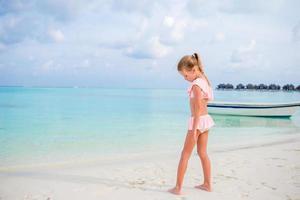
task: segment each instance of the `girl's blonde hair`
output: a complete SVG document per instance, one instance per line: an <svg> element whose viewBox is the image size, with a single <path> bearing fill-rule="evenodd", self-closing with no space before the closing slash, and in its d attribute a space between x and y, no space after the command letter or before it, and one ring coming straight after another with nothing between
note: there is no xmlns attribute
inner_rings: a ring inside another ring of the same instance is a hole
<svg viewBox="0 0 300 200"><path fill-rule="evenodd" d="M203 65L199 56L197 53L192 54L194 55L187 55L182 57L177 66L177 70L180 71L182 71L184 69L188 71L194 70L192 69L197 66L200 72L205 78L210 86L211 86L210 82L207 77L203 69Z"/></svg>

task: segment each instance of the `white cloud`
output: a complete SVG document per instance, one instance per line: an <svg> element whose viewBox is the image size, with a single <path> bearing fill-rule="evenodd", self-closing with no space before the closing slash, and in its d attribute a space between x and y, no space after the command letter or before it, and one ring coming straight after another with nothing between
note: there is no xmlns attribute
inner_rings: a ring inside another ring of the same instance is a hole
<svg viewBox="0 0 300 200"><path fill-rule="evenodd" d="M300 42L300 20L295 26L292 31L292 37L293 41L297 43L298 42Z"/></svg>
<svg viewBox="0 0 300 200"><path fill-rule="evenodd" d="M164 45L160 42L158 37L152 37L150 41L151 50L152 54L153 52L154 58L158 58L166 56L170 51L170 48Z"/></svg>
<svg viewBox="0 0 300 200"><path fill-rule="evenodd" d="M256 44L256 40L252 39L248 45L240 47L232 52L230 60L231 64L230 62L231 67L235 68L239 68L240 67L244 68L256 66L258 65L254 63L258 61L257 60L259 56L260 55L256 53L255 48Z"/></svg>
<svg viewBox="0 0 300 200"><path fill-rule="evenodd" d="M194 38L198 38L195 41L207 30L203 30L208 27L209 24L206 18L196 18L190 15L189 14L186 5L181 3L181 4L174 6L174 8L171 7L170 10L171 11L167 10L167 14L164 18L162 25L164 25L159 29L160 31L160 38L161 42L169 46L172 46L179 45L184 41L185 41L187 35L191 36ZM192 38L188 38L188 40L190 39Z"/></svg>
<svg viewBox="0 0 300 200"><path fill-rule="evenodd" d="M106 40L108 41L105 41L99 42L98 46L103 48L112 49L122 49L127 48L129 47L131 43L130 41L116 39L112 41Z"/></svg>
<svg viewBox="0 0 300 200"><path fill-rule="evenodd" d="M64 35L61 30L57 29L50 29L48 32L48 33L52 40L58 43L61 42L63 42L65 37L64 36Z"/></svg>
<svg viewBox="0 0 300 200"><path fill-rule="evenodd" d="M86 2L82 0L75 0L77 1L69 0L45 0L41 1L36 1L36 6L41 13L47 14L51 17L61 21L73 20L85 7L86 9Z"/></svg>
<svg viewBox="0 0 300 200"><path fill-rule="evenodd" d="M253 39L251 40L249 45L245 47L241 47L240 50L240 52L248 52L253 51L256 45L256 40Z"/></svg>
<svg viewBox="0 0 300 200"><path fill-rule="evenodd" d="M187 24L186 25L186 21L182 20L177 20L177 22L175 23L171 32L171 39L172 37L175 41L179 41L183 39L184 38L184 34L185 28Z"/></svg>
<svg viewBox="0 0 300 200"><path fill-rule="evenodd" d="M138 1L126 0L112 0L110 6L111 4L111 8L116 11L122 11L130 13L135 12L140 13L144 15L150 15L153 10L154 6L155 8L156 3L151 0L142 0Z"/></svg>
<svg viewBox="0 0 300 200"><path fill-rule="evenodd" d="M46 73L44 74L55 72L61 71L60 72L64 70L64 66L60 63L57 62L59 61L52 59L45 61L41 66L39 69L37 69L36 73Z"/></svg>
<svg viewBox="0 0 300 200"><path fill-rule="evenodd" d="M260 11L261 8L260 1L246 1L242 2L235 0L225 0L227 1L222 1L219 6L220 11L231 13L243 13L241 14L250 13L254 13Z"/></svg>
<svg viewBox="0 0 300 200"><path fill-rule="evenodd" d="M22 0L0 1L0 58L2 66L8 71L17 66L28 66L24 74L31 70L44 68L45 74L57 70L62 74L69 74L81 67L85 71L94 72L101 67L108 69L116 67L122 63L124 70L130 70L140 66L169 71L179 57L190 52L200 51L215 77L222 73L216 70L219 66L234 70L238 68L256 69L263 68L267 69L268 62L273 66L284 66L296 72L300 58L296 54L299 47L291 44L291 37L293 42L299 44L300 38L300 33L299 13L295 1L276 0L271 2L255 0L251 2L242 2L235 0L213 1L203 0L168 0L158 1L144 0L140 1L122 0L94 0L90 1L78 0L48 0L42 1L30 0L26 1ZM50 44L49 40L62 44L58 45ZM78 73L82 78L84 73ZM112 74L114 70L107 70ZM9 63L14 61L15 65ZM34 57L29 55L39 55ZM20 72L24 69L20 67Z"/></svg>
<svg viewBox="0 0 300 200"><path fill-rule="evenodd" d="M163 23L164 25L168 27L172 27L174 24L174 18L170 16L165 16Z"/></svg>
<svg viewBox="0 0 300 200"><path fill-rule="evenodd" d="M9 28L13 28L18 25L21 21L21 17L13 16L12 16L8 18L7 23L7 27Z"/></svg>
<svg viewBox="0 0 300 200"><path fill-rule="evenodd" d="M72 71L72 69L71 68L73 68L75 70L82 70L82 71L86 70L91 69L92 66L91 65L92 61L91 63L91 60L86 58L86 59L81 60L77 60L79 61L73 66L70 68L68 68L68 70Z"/></svg>
<svg viewBox="0 0 300 200"><path fill-rule="evenodd" d="M89 59L85 59L82 64L83 69L84 68L86 68L90 67L90 66L91 63Z"/></svg>
<svg viewBox="0 0 300 200"><path fill-rule="evenodd" d="M219 32L215 33L212 37L212 38L209 43L211 44L223 42L225 41L225 33L223 32Z"/></svg>
<svg viewBox="0 0 300 200"><path fill-rule="evenodd" d="M6 44L11 44L16 43L22 41L25 36L29 36L33 30L30 30L29 27L31 28L31 24L24 19L25 18L20 16L14 15L6 15L2 17L0 14L0 41L1 41Z"/></svg>
<svg viewBox="0 0 300 200"><path fill-rule="evenodd" d="M188 0L186 6L188 11L191 16L196 17L203 17L216 14L217 12L216 13L218 6L219 2L217 1L198 0L197 0Z"/></svg>
<svg viewBox="0 0 300 200"><path fill-rule="evenodd" d="M215 40L218 41L224 41L225 37L225 34L223 32L219 32L215 34Z"/></svg>
<svg viewBox="0 0 300 200"><path fill-rule="evenodd" d="M127 56L139 59L156 58L161 58L167 55L171 50L171 48L161 43L158 36L153 36L155 37L152 37L148 40L144 42L137 42L135 45L128 48L126 50L124 53Z"/></svg>
<svg viewBox="0 0 300 200"><path fill-rule="evenodd" d="M10 0L8 1L0 1L0 14L12 13L16 13L27 10L31 9L33 6L34 2L27 1L21 0Z"/></svg>
<svg viewBox="0 0 300 200"><path fill-rule="evenodd" d="M6 49L6 45L4 45L4 44L0 42L0 52L5 50Z"/></svg>
<svg viewBox="0 0 300 200"><path fill-rule="evenodd" d="M52 69L54 65L54 61L52 60L48 60L48 61L44 63L41 67L41 70L44 71L48 71L52 70Z"/></svg>
<svg viewBox="0 0 300 200"><path fill-rule="evenodd" d="M28 58L29 61L34 61L35 60L35 56L31 55L29 55Z"/></svg>
<svg viewBox="0 0 300 200"><path fill-rule="evenodd" d="M184 39L185 34L185 30L187 26L188 21L182 17L175 18L170 16L165 16L164 18L163 25L164 25L160 30L160 40L165 44L171 46L178 43Z"/></svg>
<svg viewBox="0 0 300 200"><path fill-rule="evenodd" d="M138 29L137 33L136 34L136 38L139 39L145 34L150 25L149 22L148 18L143 17Z"/></svg>

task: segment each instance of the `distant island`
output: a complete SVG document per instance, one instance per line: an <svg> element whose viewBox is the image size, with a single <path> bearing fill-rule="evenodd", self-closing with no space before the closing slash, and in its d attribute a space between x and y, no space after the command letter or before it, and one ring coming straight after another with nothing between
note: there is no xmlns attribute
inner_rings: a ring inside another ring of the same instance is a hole
<svg viewBox="0 0 300 200"><path fill-rule="evenodd" d="M267 85L265 84L257 84L259 85L248 83L250 84L245 85L241 84L241 83L235 86L229 83L226 84L222 83L220 84L218 84L216 88L218 90L265 90L278 91L282 90L283 91L299 91L300 93L300 85L297 86L297 87L292 84L287 84L282 86L274 84Z"/></svg>

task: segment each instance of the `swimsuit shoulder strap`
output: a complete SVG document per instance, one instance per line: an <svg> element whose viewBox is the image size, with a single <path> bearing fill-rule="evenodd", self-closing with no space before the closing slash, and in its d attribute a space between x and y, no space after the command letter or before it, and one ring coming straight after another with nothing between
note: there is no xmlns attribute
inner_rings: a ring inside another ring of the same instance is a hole
<svg viewBox="0 0 300 200"><path fill-rule="evenodd" d="M189 89L188 87L188 92L191 93L192 93L192 87L195 85L199 86L202 91L204 95L204 98L207 98L208 100L212 100L214 99L213 94L212 88L209 85L206 80L202 79L203 78L198 78L196 79L191 83Z"/></svg>

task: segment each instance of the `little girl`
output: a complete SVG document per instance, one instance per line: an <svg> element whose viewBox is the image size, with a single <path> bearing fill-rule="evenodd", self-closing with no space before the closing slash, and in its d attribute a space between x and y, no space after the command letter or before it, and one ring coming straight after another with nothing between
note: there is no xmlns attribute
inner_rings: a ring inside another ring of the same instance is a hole
<svg viewBox="0 0 300 200"><path fill-rule="evenodd" d="M188 89L188 93L190 100L190 104L191 116L188 121L188 130L185 141L177 171L177 179L176 186L168 191L172 193L177 195L181 194L182 183L189 159L194 147L197 143L197 152L200 158L202 165L204 176L204 183L194 187L200 189L207 191L211 191L211 171L210 162L209 158L207 154L207 147L208 133L210 128L214 125L214 121L208 113L207 108L207 102L213 100L213 92L210 83L203 70L203 66L200 58L196 52L192 55L186 55L179 61L178 66L178 70L180 74L184 77L184 79L190 82L190 85Z"/></svg>

